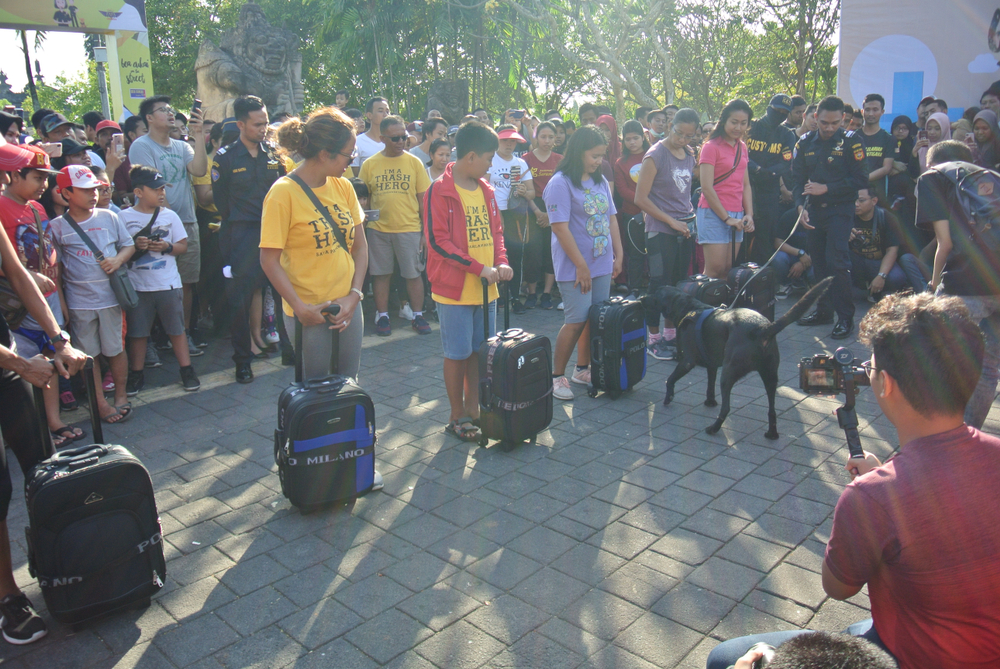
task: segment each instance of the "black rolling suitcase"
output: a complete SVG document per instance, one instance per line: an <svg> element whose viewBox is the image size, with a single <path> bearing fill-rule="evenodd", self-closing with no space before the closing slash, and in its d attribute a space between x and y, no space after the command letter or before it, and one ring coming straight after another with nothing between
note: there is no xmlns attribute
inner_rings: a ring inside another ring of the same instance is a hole
<svg viewBox="0 0 1000 669"><path fill-rule="evenodd" d="M296 321L295 336L295 382L282 391L278 403L278 427L275 431L274 452L283 494L303 513L343 500L353 499L376 488L375 457L376 429L373 399L352 378L335 374L321 378L303 381L302 346L302 325ZM336 369L338 362L338 333L335 333L331 368Z"/></svg>
<svg viewBox="0 0 1000 669"><path fill-rule="evenodd" d="M679 282L676 287L683 292L708 305L715 307L721 307L729 302L731 296L729 287L727 282L709 277L703 274L695 274Z"/></svg>
<svg viewBox="0 0 1000 669"><path fill-rule="evenodd" d="M533 442L537 434L549 427L553 414L553 393L551 343L547 337L531 334L517 328L511 329L509 321L509 287L504 304L504 330L491 336L488 323L488 286L484 278L483 283L485 340L478 351L480 408L480 446L486 446L489 440L500 441L506 448L528 440Z"/></svg>
<svg viewBox="0 0 1000 669"><path fill-rule="evenodd" d="M775 316L776 294L776 271L770 267L761 268L755 263L749 262L736 266L735 241L735 227L733 231L732 258L733 265L727 277L727 284L734 299L732 306L738 308L748 308L758 312L773 322Z"/></svg>
<svg viewBox="0 0 1000 669"><path fill-rule="evenodd" d="M647 363L645 311L640 301L615 296L590 308L589 314L591 359L591 384L587 392L591 397L595 397L602 390L612 398L617 398L623 392L630 389L644 377Z"/></svg>
<svg viewBox="0 0 1000 669"><path fill-rule="evenodd" d="M76 625L118 610L148 606L150 597L163 587L166 574L161 528L149 473L140 461L123 446L104 444L102 426L96 403L97 391L92 372L93 361L88 359L85 372L95 444L63 450L37 465L26 479L26 500L30 526L26 528L29 574L38 579L49 613L60 623ZM34 395L44 435L47 431L40 389Z"/></svg>

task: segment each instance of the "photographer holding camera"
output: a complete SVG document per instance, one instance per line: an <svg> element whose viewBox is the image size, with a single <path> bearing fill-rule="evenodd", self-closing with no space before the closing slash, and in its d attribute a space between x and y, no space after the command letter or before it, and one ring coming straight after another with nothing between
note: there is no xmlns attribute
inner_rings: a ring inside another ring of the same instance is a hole
<svg viewBox="0 0 1000 669"><path fill-rule="evenodd" d="M1000 440L964 424L964 410L979 380L984 348L983 336L961 299L926 294L886 297L870 310L861 324L860 341L874 351L870 360L863 365L880 408L897 430L900 448L884 465L870 452L845 464L854 479L838 499L822 571L822 583L827 595L842 601L856 595L867 583L873 619L853 624L846 632L865 639L891 653L902 668L968 669L1000 666L1000 571L996 567L1000 553L1000 527L996 522L1000 506L995 484L1000 478ZM757 641L776 646L807 631L770 633L727 641L715 648L708 659L709 669L733 666Z"/></svg>

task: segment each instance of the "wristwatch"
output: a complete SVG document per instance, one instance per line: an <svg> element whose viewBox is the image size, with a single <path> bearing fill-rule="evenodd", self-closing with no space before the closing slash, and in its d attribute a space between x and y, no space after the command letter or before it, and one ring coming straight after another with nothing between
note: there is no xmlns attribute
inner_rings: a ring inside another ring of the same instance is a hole
<svg viewBox="0 0 1000 669"><path fill-rule="evenodd" d="M70 341L70 337L68 333L62 330L56 335L48 338L48 341L44 348L52 350L54 353L56 344L68 344Z"/></svg>
<svg viewBox="0 0 1000 669"><path fill-rule="evenodd" d="M880 272L876 275L880 277L881 277L885 280L887 280L888 277L886 273Z"/></svg>
<svg viewBox="0 0 1000 669"><path fill-rule="evenodd" d="M806 254L805 250L800 248L798 251L798 257L801 258Z"/></svg>

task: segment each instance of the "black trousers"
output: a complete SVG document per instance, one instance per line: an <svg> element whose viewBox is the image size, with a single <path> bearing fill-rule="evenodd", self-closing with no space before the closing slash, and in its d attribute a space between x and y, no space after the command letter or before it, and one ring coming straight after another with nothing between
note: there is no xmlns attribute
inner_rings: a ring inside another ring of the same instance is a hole
<svg viewBox="0 0 1000 669"><path fill-rule="evenodd" d="M0 374L0 404L3 408L0 412L0 428L4 444L14 452L22 471L26 477L33 467L54 453L50 438L43 438L39 426L39 414L44 408L35 406L31 385L14 373L6 370ZM0 444L0 520L6 520L7 514L13 491L6 451Z"/></svg>
<svg viewBox="0 0 1000 669"><path fill-rule="evenodd" d="M756 186L753 192L754 210L754 228L752 246L746 255L750 261L762 265L768 261L775 250L773 242L774 232L781 216L785 210L785 206L780 202L780 190L758 192Z"/></svg>
<svg viewBox="0 0 1000 669"><path fill-rule="evenodd" d="M660 233L646 237L647 260L649 268L649 279L648 294L652 294L662 286L674 286L687 277L693 249L693 241L679 235ZM659 327L660 311L654 307L646 311L647 324L654 327Z"/></svg>
<svg viewBox="0 0 1000 669"><path fill-rule="evenodd" d="M544 279L544 274L554 274L551 252L551 228L538 226L535 215L528 213L527 235L528 239L525 242L523 253L524 281L530 284L536 284ZM535 198L536 205L544 211L546 206L541 198ZM505 231L505 244L507 240Z"/></svg>
<svg viewBox="0 0 1000 669"><path fill-rule="evenodd" d="M646 240L645 225L642 213L631 216L622 215L619 219L620 236L625 258L625 268L627 275L627 287L630 292L641 290L646 272Z"/></svg>
<svg viewBox="0 0 1000 669"><path fill-rule="evenodd" d="M513 271L513 279L511 283L511 296L516 299L520 292L520 288L523 277L523 262L525 245L524 240L529 234L536 231L528 231L527 214L517 214L512 211L503 210L502 214L504 226L504 242L509 263Z"/></svg>
<svg viewBox="0 0 1000 669"><path fill-rule="evenodd" d="M816 228L809 233L809 253L813 260L816 280L821 280L828 276L834 276L834 281L830 288L820 300L817 306L817 311L822 314L828 314L835 311L839 319L853 320L855 309L852 296L851 263L849 240L854 217L854 203L843 203L824 207L813 205L809 210L810 224Z"/></svg>
<svg viewBox="0 0 1000 669"><path fill-rule="evenodd" d="M249 316L254 293L269 284L261 267L259 258L260 228L259 223L232 223L228 239L230 246L228 256L234 278L227 281L227 293L229 304L232 310L231 334L234 353L232 357L236 365L249 364L254 358L251 348L252 340L249 323ZM285 331L280 297L275 290L275 318L282 351L292 351L291 343Z"/></svg>

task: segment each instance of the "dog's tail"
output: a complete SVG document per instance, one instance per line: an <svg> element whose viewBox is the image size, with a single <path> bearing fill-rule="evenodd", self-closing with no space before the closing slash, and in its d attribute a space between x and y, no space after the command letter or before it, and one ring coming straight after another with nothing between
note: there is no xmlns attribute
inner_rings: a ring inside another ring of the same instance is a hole
<svg viewBox="0 0 1000 669"><path fill-rule="evenodd" d="M762 339L771 339L786 327L803 316L808 310L828 289L834 278L828 276L814 286L782 316L761 333Z"/></svg>

